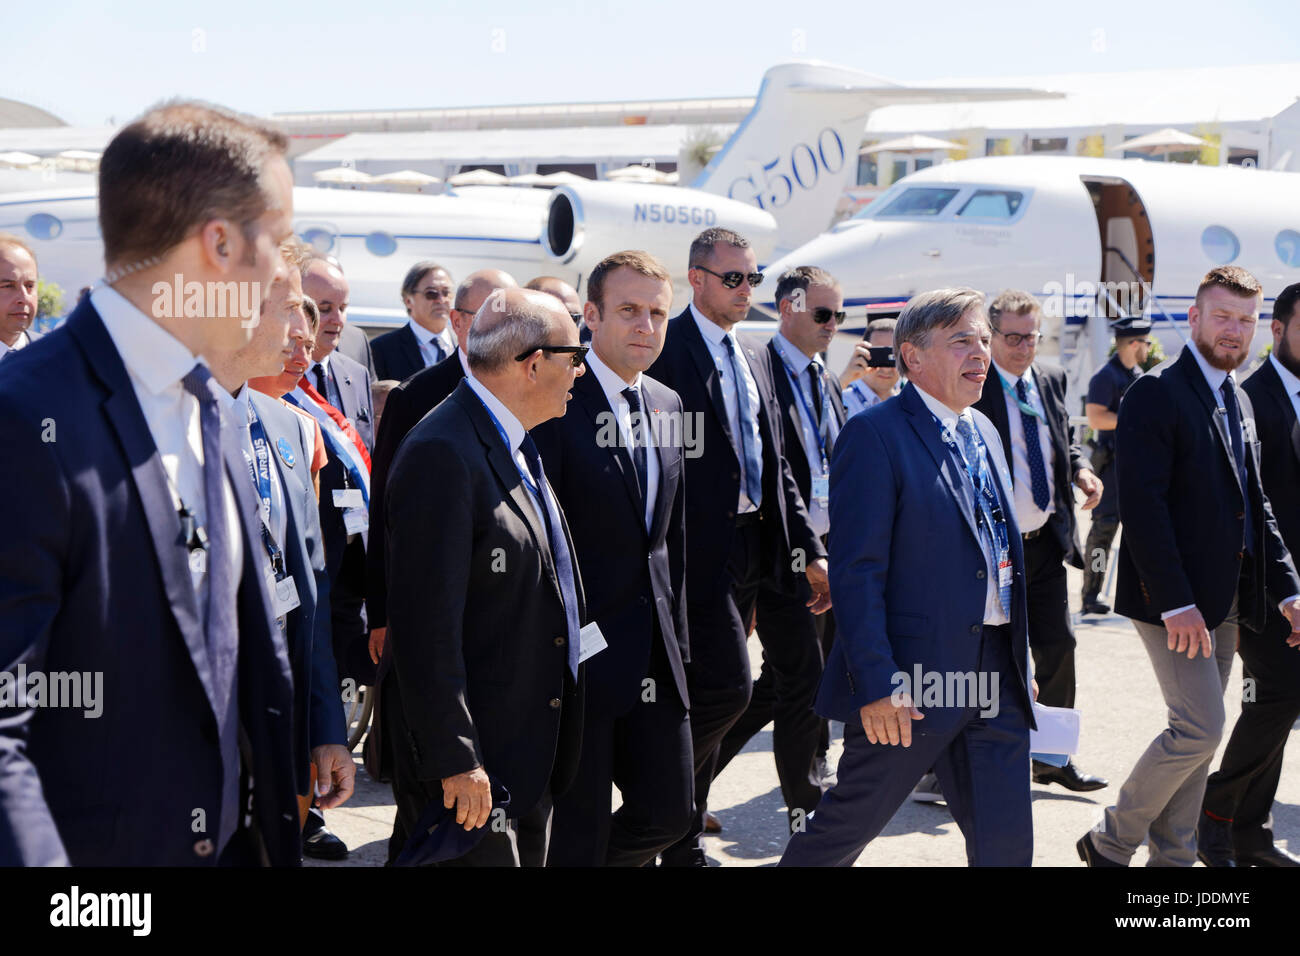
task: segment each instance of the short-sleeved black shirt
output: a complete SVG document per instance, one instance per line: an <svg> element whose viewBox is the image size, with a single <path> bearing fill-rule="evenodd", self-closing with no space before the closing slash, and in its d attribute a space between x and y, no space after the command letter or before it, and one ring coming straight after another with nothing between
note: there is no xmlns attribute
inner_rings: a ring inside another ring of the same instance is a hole
<svg viewBox="0 0 1300 956"><path fill-rule="evenodd" d="M1101 405L1110 411L1117 413L1124 393L1142 373L1142 369L1137 366L1130 370L1125 368L1118 355L1112 355L1108 362L1101 367L1091 378L1086 398L1086 403ZM1096 434L1096 444L1100 447L1114 447L1114 430L1098 430Z"/></svg>

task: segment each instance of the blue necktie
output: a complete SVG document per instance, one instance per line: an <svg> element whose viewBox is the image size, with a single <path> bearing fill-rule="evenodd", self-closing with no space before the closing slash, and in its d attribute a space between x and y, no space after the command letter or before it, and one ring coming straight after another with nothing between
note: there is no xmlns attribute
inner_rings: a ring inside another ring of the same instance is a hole
<svg viewBox="0 0 1300 956"><path fill-rule="evenodd" d="M1225 379L1221 389L1228 421L1228 425L1234 461L1241 485L1243 499L1245 552L1253 554L1254 533L1251 500L1248 490L1247 475L1240 409L1233 380L1229 374Z"/></svg>
<svg viewBox="0 0 1300 956"><path fill-rule="evenodd" d="M739 438L740 447L737 451L742 461L746 494L755 507L761 506L762 491L761 474L761 462L749 424L756 420L755 411L750 404L746 378L741 374L732 338L729 333L721 340L729 356L738 400Z"/></svg>
<svg viewBox="0 0 1300 956"><path fill-rule="evenodd" d="M638 485L644 510L646 505L648 492L648 471L647 454L643 438L645 425L638 389L630 386L621 391L629 406L631 422L631 433L633 444L632 457L637 475Z"/></svg>
<svg viewBox="0 0 1300 956"><path fill-rule="evenodd" d="M577 595L573 565L559 512L552 495L548 489L540 456L531 436L525 435L520 447L541 497L542 511L563 600L568 634L568 662L570 671L576 681L580 652L580 631Z"/></svg>
<svg viewBox="0 0 1300 956"><path fill-rule="evenodd" d="M1005 523L996 521L989 505L988 495L994 494L991 475L986 461L980 451L971 421L963 416L957 419L957 434L961 442L967 465L966 471L971 482L976 505L982 514L983 519L980 523L985 548L998 583L998 598L1004 613L1010 618L1011 596L1011 583L1001 583L999 564L1000 551L1007 536ZM971 474L971 466L976 469L975 474Z"/></svg>
<svg viewBox="0 0 1300 956"><path fill-rule="evenodd" d="M231 542L226 517L224 463L221 442L221 422L215 380L201 362L183 377L183 386L199 403L203 456L205 527L207 538L206 574L208 590L205 639L215 693L223 776L218 846L222 848L237 828L239 807L240 771L236 669L238 654L237 582L234 578L232 556L236 542Z"/></svg>
<svg viewBox="0 0 1300 956"><path fill-rule="evenodd" d="M1041 446L1037 418L1020 409L1022 427L1025 437L1033 501L1040 511L1046 511L1050 500L1050 490ZM1016 392L1021 404L1029 405L1026 383L1022 377L1016 381Z"/></svg>

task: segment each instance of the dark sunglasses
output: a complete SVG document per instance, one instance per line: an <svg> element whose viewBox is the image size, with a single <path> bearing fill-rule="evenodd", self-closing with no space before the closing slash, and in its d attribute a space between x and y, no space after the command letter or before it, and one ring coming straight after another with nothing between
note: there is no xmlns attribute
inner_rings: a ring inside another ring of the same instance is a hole
<svg viewBox="0 0 1300 956"><path fill-rule="evenodd" d="M421 293L426 300L431 301L438 301L445 298L450 299L451 295L449 292L445 293L439 290L429 289L430 290L425 290Z"/></svg>
<svg viewBox="0 0 1300 956"><path fill-rule="evenodd" d="M812 315L813 321L817 324L827 324L833 317L837 324L844 322L846 315L846 310L835 311L825 307L819 307L812 310Z"/></svg>
<svg viewBox="0 0 1300 956"><path fill-rule="evenodd" d="M589 346L580 345L574 346L563 346L541 345L526 350L515 357L515 361L521 362L526 360L538 351L550 353L571 353L571 363L574 368L580 367L583 363L586 355L589 350Z"/></svg>
<svg viewBox="0 0 1300 956"><path fill-rule="evenodd" d="M755 288L761 284L764 278L763 273L745 273L738 271L729 271L721 274L702 266L693 267L721 279L721 283L725 288L734 289L738 287L742 281L747 281L751 288Z"/></svg>

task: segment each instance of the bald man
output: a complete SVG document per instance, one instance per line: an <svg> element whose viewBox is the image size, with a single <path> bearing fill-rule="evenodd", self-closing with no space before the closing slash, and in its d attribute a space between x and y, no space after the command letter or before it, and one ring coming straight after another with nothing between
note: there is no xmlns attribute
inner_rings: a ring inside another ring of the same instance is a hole
<svg viewBox="0 0 1300 956"><path fill-rule="evenodd" d="M389 469L399 447L406 435L427 413L451 394L467 373L467 339L475 314L492 291L519 287L514 279L502 270L488 269L469 274L458 286L449 320L458 345L455 353L437 364L422 370L392 389L388 396L372 459L371 484L371 515L367 575L367 613L371 630L370 651L372 660L378 662L382 649L387 612L385 532L382 519Z"/></svg>
<svg viewBox="0 0 1300 956"><path fill-rule="evenodd" d="M585 611L568 528L528 430L564 413L586 349L578 344L576 327L557 300L542 293L518 289L495 292L480 308L467 337L469 374L450 396L412 429L393 461L385 510L391 569L387 652L393 666L383 681L382 711L393 769L392 781L397 811L389 862L396 861L410 833L419 841L440 819L445 841L451 813L464 834L438 856L417 861L450 865L544 866L549 842L552 787L563 790L575 771L581 736L580 627ZM452 507L428 489L456 489Z"/></svg>
<svg viewBox="0 0 1300 956"><path fill-rule="evenodd" d="M554 276L538 276L526 283L524 288L545 292L557 298L562 302L580 331L580 341L584 344L589 344L592 332L585 326L583 307L576 289L564 280Z"/></svg>

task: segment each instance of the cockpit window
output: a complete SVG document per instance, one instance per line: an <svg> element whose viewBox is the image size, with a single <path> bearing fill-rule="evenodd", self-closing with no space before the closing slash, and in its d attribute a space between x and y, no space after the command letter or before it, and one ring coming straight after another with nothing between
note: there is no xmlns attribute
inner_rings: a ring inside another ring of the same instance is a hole
<svg viewBox="0 0 1300 956"><path fill-rule="evenodd" d="M879 217L904 216L938 216L959 192L960 188L926 187L910 187L873 214Z"/></svg>
<svg viewBox="0 0 1300 956"><path fill-rule="evenodd" d="M1015 216L1020 208L1024 199L1023 193L1011 190L978 189L974 192L958 211L957 216L972 218L1009 220Z"/></svg>

